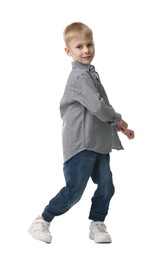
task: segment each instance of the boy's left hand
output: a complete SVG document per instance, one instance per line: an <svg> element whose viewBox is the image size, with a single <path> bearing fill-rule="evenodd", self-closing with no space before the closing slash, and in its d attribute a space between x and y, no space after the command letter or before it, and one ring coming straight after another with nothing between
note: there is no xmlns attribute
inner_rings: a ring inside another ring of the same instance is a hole
<svg viewBox="0 0 166 260"><path fill-rule="evenodd" d="M124 135L125 134L128 138L129 139L134 139L134 131L130 129L126 129L125 131L122 131Z"/></svg>

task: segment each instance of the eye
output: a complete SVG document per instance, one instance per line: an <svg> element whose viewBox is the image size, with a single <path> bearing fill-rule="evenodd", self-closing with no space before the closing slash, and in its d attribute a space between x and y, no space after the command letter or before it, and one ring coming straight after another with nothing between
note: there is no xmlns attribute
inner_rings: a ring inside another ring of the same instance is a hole
<svg viewBox="0 0 166 260"><path fill-rule="evenodd" d="M88 42L87 47L93 47L93 43L89 43Z"/></svg>
<svg viewBox="0 0 166 260"><path fill-rule="evenodd" d="M82 47L83 46L79 45L75 47L78 49L81 49Z"/></svg>

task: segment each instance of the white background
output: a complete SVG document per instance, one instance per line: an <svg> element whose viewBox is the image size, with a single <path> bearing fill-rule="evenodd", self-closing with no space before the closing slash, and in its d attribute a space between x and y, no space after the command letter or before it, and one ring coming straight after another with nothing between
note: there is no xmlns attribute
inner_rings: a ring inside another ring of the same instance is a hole
<svg viewBox="0 0 166 260"><path fill-rule="evenodd" d="M166 10L164 0L149 0L89 1L63 0L59 1L41 0L16 1L1 0L0 5L0 177L0 211L1 228L0 233L1 247L0 254L2 259L66 259L92 259L135 260L153 259L166 260L166 243L165 176L166 171L165 162L165 133L166 129L165 118L166 54ZM93 29L96 48L96 55L93 63L98 71L111 103L128 123L130 128L135 130L135 139L131 141L127 140L125 136L120 135L125 151L114 151L111 155L111 166L113 173L116 192L110 204L110 209L106 222L109 231L112 237L113 243L108 245L100 245L96 244L88 238L90 200L95 188L94 184L90 181L81 201L65 214L53 220L51 227L53 238L52 244L48 245L32 239L27 230L33 219L38 216L51 198L55 195L64 184L63 171L63 162L61 140L61 129L62 123L59 111L59 104L71 66L71 60L64 52L63 31L66 25L75 21L82 21Z"/></svg>

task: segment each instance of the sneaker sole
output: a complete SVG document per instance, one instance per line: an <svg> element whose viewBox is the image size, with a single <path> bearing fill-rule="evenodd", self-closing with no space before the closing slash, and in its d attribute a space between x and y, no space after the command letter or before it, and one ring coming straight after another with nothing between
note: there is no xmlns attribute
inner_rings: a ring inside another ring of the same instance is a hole
<svg viewBox="0 0 166 260"><path fill-rule="evenodd" d="M51 237L50 239L47 239L47 240L35 235L35 233L33 233L31 227L28 229L28 233L35 239L46 243L49 244L52 242L52 241Z"/></svg>
<svg viewBox="0 0 166 260"><path fill-rule="evenodd" d="M91 231L89 234L89 238L95 242L98 243L112 243L111 237L106 237L102 239L96 239L95 240L94 235Z"/></svg>

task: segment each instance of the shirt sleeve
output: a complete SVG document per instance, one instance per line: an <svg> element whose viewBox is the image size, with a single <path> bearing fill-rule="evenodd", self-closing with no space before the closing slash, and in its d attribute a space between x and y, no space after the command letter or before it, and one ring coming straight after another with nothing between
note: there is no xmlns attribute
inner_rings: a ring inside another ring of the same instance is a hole
<svg viewBox="0 0 166 260"><path fill-rule="evenodd" d="M81 74L83 75L79 75L76 84L75 83L73 98L88 110L91 114L95 116L101 121L106 122L110 125L117 125L120 120L121 120L121 116L119 113L115 112L114 108L109 104L108 106L100 94L93 80L90 76L91 75Z"/></svg>

